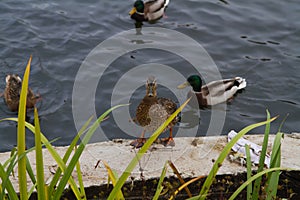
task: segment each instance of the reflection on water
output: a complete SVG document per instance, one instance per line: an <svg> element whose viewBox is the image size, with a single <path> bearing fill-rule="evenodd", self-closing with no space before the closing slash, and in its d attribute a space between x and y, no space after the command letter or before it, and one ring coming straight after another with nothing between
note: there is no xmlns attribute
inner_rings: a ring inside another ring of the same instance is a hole
<svg viewBox="0 0 300 200"><path fill-rule="evenodd" d="M300 108L299 73L300 56L299 49L300 6L296 1L280 2L242 1L238 2L226 1L188 1L171 0L167 10L167 17L160 20L153 24L146 23L138 24L128 16L128 12L132 7L133 1L110 1L82 2L78 1L48 2L32 0L31 3L20 1L0 1L0 68L0 89L4 91L6 74L16 73L22 76L29 56L33 55L32 66L29 85L34 91L38 91L43 98L38 107L41 118L41 125L42 131L49 140L60 138L53 144L58 145L65 145L69 143L76 133L72 113L72 91L75 77L81 64L91 50L108 38L123 31L136 28L136 34L143 34L143 28L151 26L160 27L178 31L192 38L201 44L214 60L223 78L229 78L235 76L245 77L248 83L247 88L228 105L226 111L226 119L222 134L226 134L232 129L239 130L249 124L266 119L265 109L269 109L272 115L280 115L279 119L272 123L272 133L276 132L281 121L287 113L290 113L282 129L286 132L299 131ZM111 95L115 84L124 73L136 66L149 63L161 63L178 70L186 76L196 73L194 67L182 58L167 52L160 51L153 49L144 49L126 54L113 62L106 73L105 80L100 80L99 85L101 85L96 94L96 110L99 115L110 107ZM0 151L8 150L16 144L16 125L12 122L0 122ZM110 118L101 125L106 129L108 138L119 138L127 137ZM206 135L211 113L209 109L200 110L200 127L196 135ZM187 110L181 113L193 122L185 121L178 125L194 126L199 121L191 111ZM11 117L16 117L16 113L9 112L4 101L0 100L0 118ZM33 145L33 136L29 131L27 135L28 146ZM184 80L172 80L167 79L159 81L163 83L176 82L180 83ZM143 98L144 93L136 93L133 97L137 100ZM252 131L256 133L263 133L264 127ZM139 81L139 77L128 77L134 81ZM31 110L28 114L32 119L33 114ZM131 42L144 42L136 40ZM181 94L184 99L186 94Z"/></svg>

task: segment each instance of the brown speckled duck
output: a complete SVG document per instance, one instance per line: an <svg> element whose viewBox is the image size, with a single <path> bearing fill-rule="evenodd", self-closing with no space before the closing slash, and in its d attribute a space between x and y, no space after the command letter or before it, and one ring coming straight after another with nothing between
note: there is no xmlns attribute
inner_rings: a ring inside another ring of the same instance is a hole
<svg viewBox="0 0 300 200"><path fill-rule="evenodd" d="M182 84L177 87L178 89L182 89L188 86L192 86L192 90L188 92L187 98L193 97L192 98L190 102L194 105L199 105L199 109L200 108L211 106L225 102L233 98L235 93L239 90L240 90L246 87L246 81L245 79L240 77L236 77L231 79L227 79L219 80L211 82L206 85L202 86L202 79L197 75L192 75L188 77L186 82Z"/></svg>
<svg viewBox="0 0 300 200"><path fill-rule="evenodd" d="M157 88L156 80L152 77L149 77L146 84L146 94L145 96L138 106L136 112L136 120L144 129L141 135L142 136L130 144L136 148L142 147L146 140L144 137L146 131L150 132L154 132L161 124L165 122L167 118L175 112L178 106L171 100L166 98L157 97L156 87ZM177 122L179 117L176 117L168 126L164 131L168 129L171 131L169 137L163 140L163 144L167 146L167 145L174 146L175 144L172 134L172 128Z"/></svg>
<svg viewBox="0 0 300 200"><path fill-rule="evenodd" d="M4 98L7 105L10 110L14 112L17 111L18 111L20 95L21 90L22 86L22 79L17 75L13 74L11 75L7 75L6 78L6 87L4 93ZM26 108L33 108L36 103L40 98L40 96L38 95L36 96L30 88L29 89L28 87Z"/></svg>

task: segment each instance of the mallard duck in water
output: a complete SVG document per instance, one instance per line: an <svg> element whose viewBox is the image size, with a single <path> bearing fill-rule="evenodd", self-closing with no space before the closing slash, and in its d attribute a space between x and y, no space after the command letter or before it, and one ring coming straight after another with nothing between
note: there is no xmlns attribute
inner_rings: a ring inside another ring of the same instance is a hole
<svg viewBox="0 0 300 200"><path fill-rule="evenodd" d="M135 1L133 9L129 12L131 18L139 22L146 21L155 21L163 17L165 10L169 2L169 0L152 0L145 2L142 1L142 0L139 0Z"/></svg>
<svg viewBox="0 0 300 200"><path fill-rule="evenodd" d="M156 91L157 85L154 77L149 77L146 84L146 95L138 106L136 112L136 117L135 121L137 121L144 129L140 138L132 142L131 145L137 148L142 147L146 140L144 137L146 131L150 132L154 132L161 124L165 122L168 117L174 113L177 109L177 105L171 100L166 98L158 97ZM164 145L167 146L167 145L174 146L175 144L172 134L172 127L179 121L177 116L168 126L164 131L168 129L170 130L170 134L168 138L162 140Z"/></svg>
<svg viewBox="0 0 300 200"><path fill-rule="evenodd" d="M189 76L186 82L178 86L178 89L182 89L188 86L192 86L192 90L187 94L188 98L192 97L191 101L193 105L197 105L198 104L200 108L211 106L225 102L233 98L234 95L237 91L242 89L246 87L246 80L240 77L236 77L231 79L227 79L219 80L211 82L206 85L202 86L202 79L197 75L191 75L193 76ZM197 101L195 101L195 97L197 97Z"/></svg>
<svg viewBox="0 0 300 200"><path fill-rule="evenodd" d="M4 98L7 105L10 110L14 112L17 111L18 111L20 95L21 90L22 86L22 79L17 75L13 74L11 75L7 75L6 78L6 87L4 93ZM29 87L28 89L27 96L27 100L26 107L29 108L33 108L36 103L40 98L40 97L38 94L37 97Z"/></svg>

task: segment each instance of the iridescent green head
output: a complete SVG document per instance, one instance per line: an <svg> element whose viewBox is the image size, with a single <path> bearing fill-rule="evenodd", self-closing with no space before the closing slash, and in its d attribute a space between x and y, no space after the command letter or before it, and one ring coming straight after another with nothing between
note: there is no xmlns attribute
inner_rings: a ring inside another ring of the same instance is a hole
<svg viewBox="0 0 300 200"><path fill-rule="evenodd" d="M201 80L200 76L196 75L192 75L188 77L187 81L192 87L195 92L201 92L202 84L202 78Z"/></svg>
<svg viewBox="0 0 300 200"><path fill-rule="evenodd" d="M201 80L200 76L196 75L192 75L188 77L186 82L184 82L184 83L177 86L178 89L182 89L188 86L191 86L192 87L194 92L201 92L202 84L202 78Z"/></svg>
<svg viewBox="0 0 300 200"><path fill-rule="evenodd" d="M136 2L135 0L134 7L135 7L137 12L143 13L144 11L144 2L141 0L137 0Z"/></svg>

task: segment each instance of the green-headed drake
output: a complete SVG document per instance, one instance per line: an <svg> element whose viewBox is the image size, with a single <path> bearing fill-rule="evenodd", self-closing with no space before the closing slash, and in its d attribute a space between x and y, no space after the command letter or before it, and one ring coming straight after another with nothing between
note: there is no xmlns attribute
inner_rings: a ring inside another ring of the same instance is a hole
<svg viewBox="0 0 300 200"><path fill-rule="evenodd" d="M155 21L163 17L165 10L169 2L169 0L152 0L145 2L141 0L136 0L138 1L135 1L133 9L129 12L131 18L139 22L148 21Z"/></svg>
<svg viewBox="0 0 300 200"><path fill-rule="evenodd" d="M192 101L191 99L192 104L196 105L198 104L200 109L201 108L211 106L225 102L226 102L234 97L234 95L237 91L242 89L246 87L246 81L245 79L240 77L236 77L231 79L225 79L221 80L213 81L203 86L201 77L197 75L192 75L188 77L186 82L178 86L178 89L182 89L188 86L189 86L193 87L191 91L189 91L187 96L188 98L192 97ZM194 101L196 97L197 101Z"/></svg>
<svg viewBox="0 0 300 200"><path fill-rule="evenodd" d="M137 121L144 129L139 139L132 141L131 145L137 148L142 147L146 140L144 137L146 131L150 132L154 132L161 124L165 122L167 118L171 115L177 110L177 106L172 100L165 98L161 97L157 97L157 93L156 91L157 85L156 81L154 77L149 77L146 84L146 94L143 99L138 106L136 112L136 117L135 121ZM168 145L173 146L175 145L172 134L172 127L179 121L177 116L168 126L164 131L168 129L170 130L169 137L163 140L164 145Z"/></svg>
<svg viewBox="0 0 300 200"><path fill-rule="evenodd" d="M6 78L6 87L4 91L4 98L7 105L10 110L14 112L17 111L18 111L20 96L20 94L22 86L22 79L17 75L13 74L11 75L7 75ZM28 87L26 108L33 108L36 103L40 98L40 96L38 95L36 96L30 88L29 89Z"/></svg>

